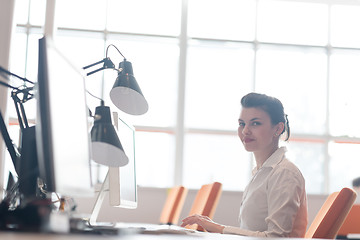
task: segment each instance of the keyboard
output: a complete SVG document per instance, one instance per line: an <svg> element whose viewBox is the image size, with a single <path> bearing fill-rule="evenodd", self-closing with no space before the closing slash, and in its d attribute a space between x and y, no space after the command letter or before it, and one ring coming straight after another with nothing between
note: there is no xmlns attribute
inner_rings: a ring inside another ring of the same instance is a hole
<svg viewBox="0 0 360 240"><path fill-rule="evenodd" d="M168 225L141 223L134 223L120 222L116 223L104 222L98 222L94 225L90 225L87 221L82 221L72 225L71 232L76 233L88 233L108 235L116 235L137 234L141 233L142 234L199 234L204 233L194 230L185 228L175 225Z"/></svg>
<svg viewBox="0 0 360 240"><path fill-rule="evenodd" d="M130 230L137 231L137 233L150 234L199 234L203 233L196 230L184 228L176 225L157 224L139 223L116 223L114 227L116 229Z"/></svg>

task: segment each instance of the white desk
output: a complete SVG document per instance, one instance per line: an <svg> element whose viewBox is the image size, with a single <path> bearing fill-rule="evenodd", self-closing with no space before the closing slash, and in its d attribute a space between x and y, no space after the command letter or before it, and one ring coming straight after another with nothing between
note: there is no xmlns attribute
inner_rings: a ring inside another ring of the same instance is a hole
<svg viewBox="0 0 360 240"><path fill-rule="evenodd" d="M190 234L183 235L177 234L143 234L121 235L114 236L104 235L80 234L46 234L28 233L6 232L0 232L0 239L3 240L90 240L94 239L123 240L186 240L190 239L223 240L256 240L256 239L260 240L261 238L248 237L236 235L222 234L209 233L197 234L194 235ZM286 240L291 240L290 238Z"/></svg>

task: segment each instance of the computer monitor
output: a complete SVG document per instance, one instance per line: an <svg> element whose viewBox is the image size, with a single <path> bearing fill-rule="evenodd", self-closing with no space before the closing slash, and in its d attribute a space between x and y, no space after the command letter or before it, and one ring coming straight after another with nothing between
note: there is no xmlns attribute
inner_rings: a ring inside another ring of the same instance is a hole
<svg viewBox="0 0 360 240"><path fill-rule="evenodd" d="M88 128L88 110L86 103L84 76L79 68L75 67L55 46L51 38L44 37L39 40L38 78L36 95L37 101L36 140L40 177L45 182L47 191L54 192L67 196L79 197L92 196L94 193L91 182L90 169L90 138Z"/></svg>

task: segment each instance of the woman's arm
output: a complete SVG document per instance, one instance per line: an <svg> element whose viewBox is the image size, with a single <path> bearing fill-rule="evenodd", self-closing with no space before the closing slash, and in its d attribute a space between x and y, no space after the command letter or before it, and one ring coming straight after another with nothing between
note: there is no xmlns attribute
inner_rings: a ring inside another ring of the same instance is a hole
<svg viewBox="0 0 360 240"><path fill-rule="evenodd" d="M252 236L265 237L267 236L265 232L258 232L241 229L241 228L222 225L213 221L209 217L200 215L192 215L182 220L181 228L182 227L184 227L188 225L197 224L204 228L206 231L214 233L220 233L235 234L248 236Z"/></svg>

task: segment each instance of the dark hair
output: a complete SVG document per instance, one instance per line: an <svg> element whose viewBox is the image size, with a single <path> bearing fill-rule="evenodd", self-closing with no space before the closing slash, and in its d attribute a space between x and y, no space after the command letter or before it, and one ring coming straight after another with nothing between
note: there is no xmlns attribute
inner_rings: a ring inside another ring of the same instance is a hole
<svg viewBox="0 0 360 240"><path fill-rule="evenodd" d="M246 95L241 99L241 103L242 107L247 108L258 108L266 112L270 117L272 124L275 125L279 123L279 122L283 122L284 124L284 128L282 132L280 133L283 134L286 130L287 134L285 141L289 140L290 134L290 128L288 119L286 114L284 114L284 109L282 103L276 98L268 96L264 94L261 94L252 92Z"/></svg>
<svg viewBox="0 0 360 240"><path fill-rule="evenodd" d="M360 185L360 177L356 178L352 181L352 186L355 187L359 187Z"/></svg>

